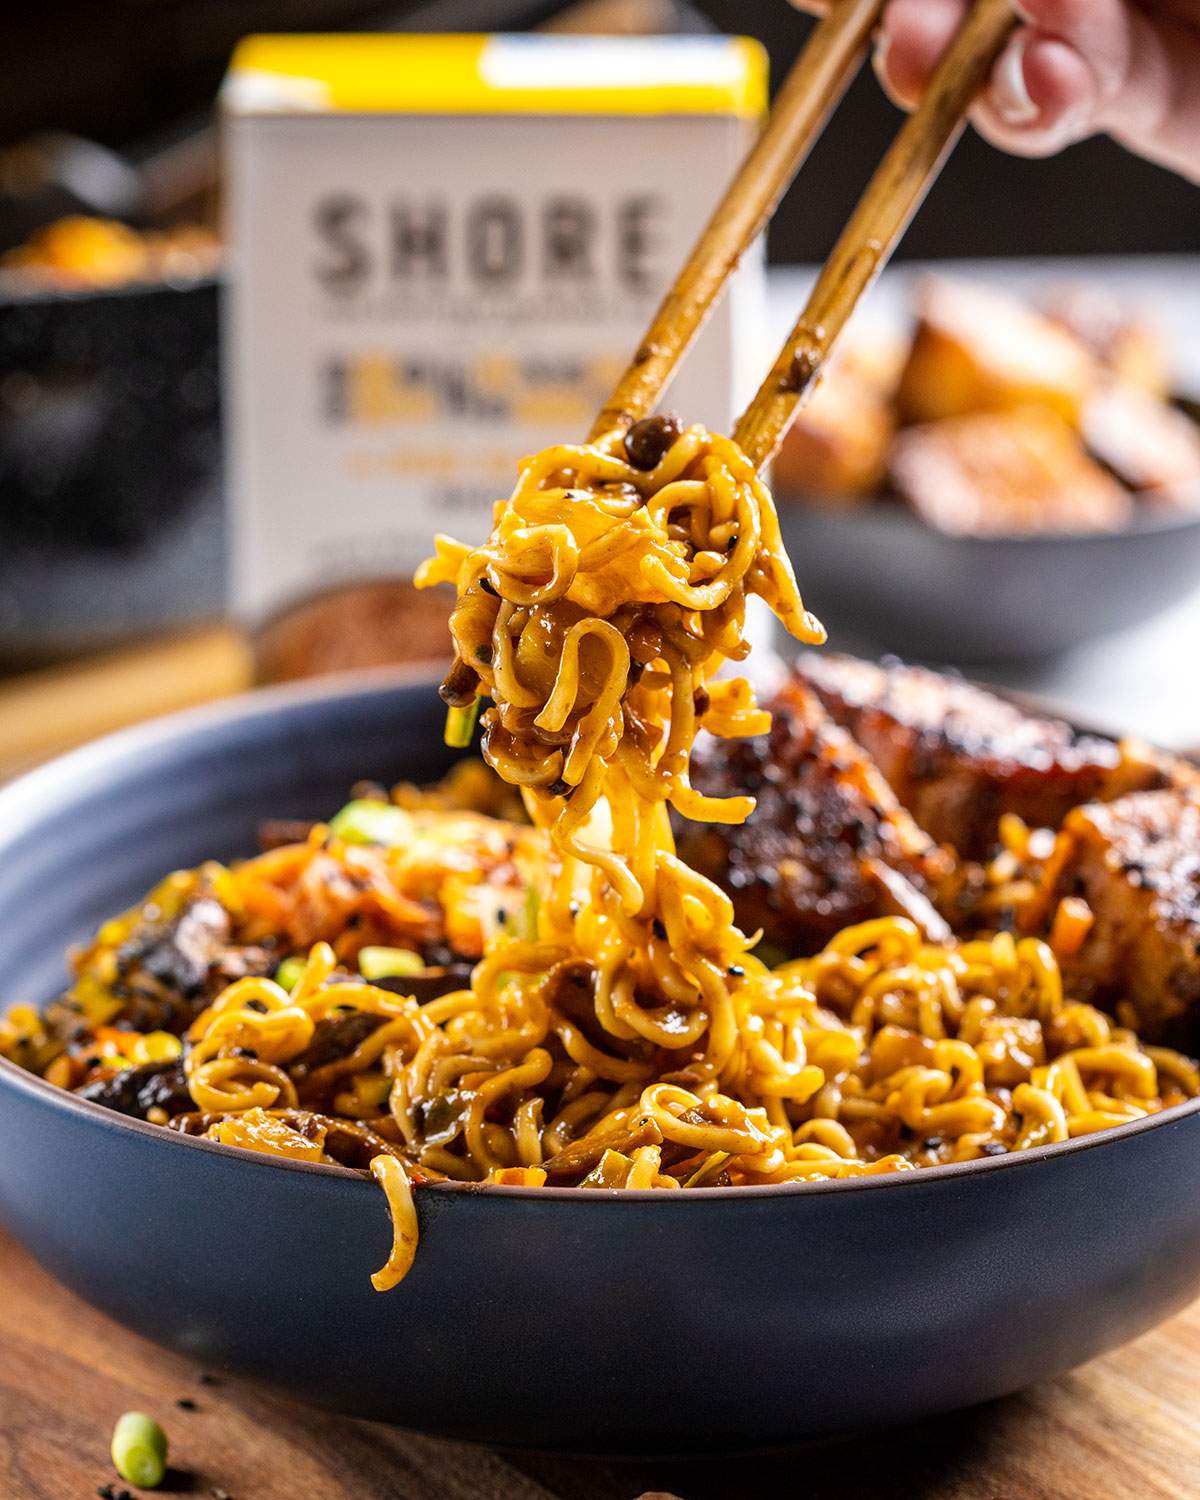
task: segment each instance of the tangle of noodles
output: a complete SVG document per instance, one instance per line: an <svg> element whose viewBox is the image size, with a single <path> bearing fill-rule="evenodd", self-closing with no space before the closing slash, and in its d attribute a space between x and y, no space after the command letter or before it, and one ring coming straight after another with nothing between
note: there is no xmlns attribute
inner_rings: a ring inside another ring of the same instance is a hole
<svg viewBox="0 0 1200 1500"><path fill-rule="evenodd" d="M417 1234L409 1181L444 1178L505 1184L683 1188L714 1184L784 1183L901 1171L1066 1140L1155 1112L1200 1093L1198 1067L1176 1051L1146 1045L1094 1007L1064 998L1057 963L1045 942L1004 933L955 944L928 943L906 918L882 918L842 931L820 954L771 971L749 954L731 995L736 1063L715 1078L700 1047L680 1056L634 1038L606 1038L586 963L566 947L513 939L498 943L476 969L471 988L421 1003L340 974L331 948L317 944L291 996L269 980L239 981L193 1023L186 1065L193 1100L219 1108L181 1123L222 1142L305 1160L369 1161L394 1210L395 1247L376 1285L393 1285L411 1262ZM314 1024L356 1014L372 1015L379 1024L354 1051L317 1073L288 1081L327 1114L289 1108L287 1088L267 1098ZM209 1098L214 1046L227 1055L234 1038L262 1064L232 1081L247 1085L244 1099ZM354 1129L354 1149L332 1138L337 1129Z"/></svg>
<svg viewBox="0 0 1200 1500"><path fill-rule="evenodd" d="M484 695L483 754L504 780L521 788L549 878L526 877L535 895L521 924L501 922L487 935L468 987L426 996L352 975L365 920L376 942L430 924L425 875L413 886L411 851L350 847L330 829L208 879L256 937L276 932L309 956L290 992L272 978L238 978L190 1023L181 1065L194 1110L171 1119L172 1127L274 1155L370 1168L388 1196L394 1245L374 1285L391 1288L411 1266L418 1233L410 1184L433 1178L504 1184L682 1190L711 1185L781 1184L902 1171L1061 1141L1143 1116L1200 1093L1196 1064L1140 1040L1097 1009L1065 997L1055 954L1043 940L1000 933L957 943L929 943L906 918L882 918L842 932L819 955L769 970L734 924L730 898L676 857L668 815L737 823L753 808L750 797L705 798L690 787L689 758L698 728L727 737L762 733L769 723L746 681L717 674L746 657L746 602L757 594L801 640L820 641L821 628L802 607L768 492L734 443L693 426L642 470L612 446L556 447L527 462L485 545L473 550L441 538L419 581L454 583L456 661L443 693L460 710ZM37 1013L24 1006L0 1024L0 1050L71 1085L73 1059L52 1053ZM446 812L458 837L497 869L518 838ZM337 1033L347 1043L325 1058L313 1039ZM451 887L445 904L456 909L474 887ZM129 1042L117 1041L122 1068L136 1061Z"/></svg>

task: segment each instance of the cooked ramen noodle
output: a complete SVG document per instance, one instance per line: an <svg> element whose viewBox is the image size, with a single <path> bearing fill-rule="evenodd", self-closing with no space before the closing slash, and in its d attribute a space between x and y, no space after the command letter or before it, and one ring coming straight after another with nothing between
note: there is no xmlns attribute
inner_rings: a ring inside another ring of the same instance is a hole
<svg viewBox="0 0 1200 1500"><path fill-rule="evenodd" d="M704 797L690 785L690 751L700 728L720 738L761 734L770 724L748 683L724 670L747 657L746 606L757 595L800 640L822 640L798 593L767 489L731 440L660 421L624 444L553 448L527 462L485 545L473 549L441 538L419 581L453 583L455 663L443 687L458 743L482 702L482 754L503 782L520 788L530 826L447 808L448 794L369 793L334 818L241 865L181 874L79 956L67 1018L19 1008L0 1035L4 1052L67 1087L109 1090L143 1116L221 1142L293 1159L368 1167L384 1189L393 1219L393 1251L373 1282L386 1290L411 1266L418 1236L412 1186L439 1178L499 1185L681 1190L874 1176L1026 1149L1137 1119L1200 1093L1196 1066L1064 994L1055 954L1044 940L998 932L935 943L903 916L846 928L817 956L769 967L735 923L729 895L677 858L670 816L736 824L753 810L749 796ZM145 933L194 916L206 902L226 918L189 1007L165 1014L153 1004L167 964ZM457 775L476 809L492 796L476 771Z"/></svg>

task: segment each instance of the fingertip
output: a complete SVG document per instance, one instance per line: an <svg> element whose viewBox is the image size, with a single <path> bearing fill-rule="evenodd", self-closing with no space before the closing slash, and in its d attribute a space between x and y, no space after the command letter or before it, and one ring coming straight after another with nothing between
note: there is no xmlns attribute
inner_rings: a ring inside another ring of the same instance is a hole
<svg viewBox="0 0 1200 1500"><path fill-rule="evenodd" d="M966 10L965 0L889 0L883 15L874 60L876 72L889 95L902 106L910 108L918 101L939 59L963 21Z"/></svg>
<svg viewBox="0 0 1200 1500"><path fill-rule="evenodd" d="M1039 109L1030 92L1026 77L1026 60L1030 37L1027 31L1019 30L1009 39L993 69L988 99L1003 125L1012 128L1020 128L1037 123L1039 116Z"/></svg>
<svg viewBox="0 0 1200 1500"><path fill-rule="evenodd" d="M994 69L991 85L975 114L986 135L1000 146L1029 155L1046 155L1087 134L1098 102L1098 88L1094 75L1085 60L1069 43L1022 28L1011 40Z"/></svg>
<svg viewBox="0 0 1200 1500"><path fill-rule="evenodd" d="M1099 93L1097 81L1087 61L1072 45L1055 37L1034 34L1025 49L1024 74L1029 93L1039 113L1040 120L1049 125L1057 125L1072 117L1086 116L1099 105Z"/></svg>

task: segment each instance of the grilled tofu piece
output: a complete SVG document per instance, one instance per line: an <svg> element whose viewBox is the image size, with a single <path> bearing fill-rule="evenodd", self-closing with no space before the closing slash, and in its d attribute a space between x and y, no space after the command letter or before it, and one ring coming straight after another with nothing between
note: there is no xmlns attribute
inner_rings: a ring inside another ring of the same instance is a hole
<svg viewBox="0 0 1200 1500"><path fill-rule="evenodd" d="M903 355L903 350L880 340L852 348L836 359L810 400L798 412L772 467L775 492L845 504L872 496L881 488L886 474L889 449L896 427L894 393Z"/></svg>
<svg viewBox="0 0 1200 1500"><path fill-rule="evenodd" d="M1100 1002L1148 1039L1194 1045L1200 1034L1200 798L1194 789L1175 788L1125 796L1108 804L1081 807L1069 813L1064 828L1071 845L1058 879L1058 895L1084 898L1095 919L1077 953L1062 959L1067 993Z"/></svg>
<svg viewBox="0 0 1200 1500"><path fill-rule="evenodd" d="M678 831L681 856L730 892L740 926L747 932L761 929L767 941L790 955L814 954L842 927L875 916L900 912L914 917L932 938L948 935L930 901L955 870L952 857L935 846L903 809L880 772L848 733L832 722L813 693L799 679L792 679L769 705L775 717L770 735L754 739L704 742L693 758L693 780L704 792L718 796L746 789L758 799L755 811L742 826L683 824Z"/></svg>
<svg viewBox="0 0 1200 1500"><path fill-rule="evenodd" d="M1011 411L979 414L913 427L901 433L893 447L890 468L893 487L923 521L944 532L957 535L1015 535L1036 533L1116 530L1130 520L1132 500L1112 474L1088 457L1076 432L1055 412L1033 405Z"/></svg>
<svg viewBox="0 0 1200 1500"><path fill-rule="evenodd" d="M1169 360L1166 343L1160 331L1131 309L1128 304L1109 290L1094 284L1058 287L1041 300L1041 310L1052 321L1065 329L1091 351L1105 371L1117 382L1137 387L1162 400L1168 396L1171 384Z"/></svg>
<svg viewBox="0 0 1200 1500"><path fill-rule="evenodd" d="M1063 722L1033 717L1009 702L955 678L897 663L880 665L852 658L805 652L796 671L812 687L833 719L849 731L879 768L901 802L935 843L952 845L962 860L986 859L997 841L999 816L1012 811L1034 827L1059 827L1069 810L1087 801L1110 799L1130 791L1164 786L1170 771L1157 756L1139 746L1078 734Z"/></svg>
<svg viewBox="0 0 1200 1500"><path fill-rule="evenodd" d="M886 474L889 448L895 429L895 415L887 402L852 382L831 375L818 389L810 403L800 411L772 467L775 493L847 503L873 495L881 487Z"/></svg>
<svg viewBox="0 0 1200 1500"><path fill-rule="evenodd" d="M917 328L897 396L903 421L914 423L934 422L971 413L1005 411L1032 403L1049 409L1074 425L1097 380L1097 362L1087 347L1066 328L1040 315L1021 301L994 290L934 278L925 284L917 296Z"/></svg>
<svg viewBox="0 0 1200 1500"><path fill-rule="evenodd" d="M1114 385L1095 395L1084 410L1082 434L1090 453L1143 501L1165 509L1194 510L1200 507L1200 428L1187 415L1134 387Z"/></svg>

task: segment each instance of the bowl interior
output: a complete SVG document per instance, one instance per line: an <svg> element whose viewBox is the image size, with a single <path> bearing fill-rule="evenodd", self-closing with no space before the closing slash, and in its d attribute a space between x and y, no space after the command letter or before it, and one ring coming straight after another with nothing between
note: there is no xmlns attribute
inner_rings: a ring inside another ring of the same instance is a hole
<svg viewBox="0 0 1200 1500"><path fill-rule="evenodd" d="M263 692L121 733L56 761L0 792L0 844L9 854L0 868L0 916L7 938L0 948L0 1004L44 1001L62 988L67 976L65 954L71 945L88 939L100 922L133 904L169 870L256 853L258 824L265 818L329 817L347 799L354 781L367 778L390 784L400 778L433 780L459 755L442 744L443 708L432 680L391 673Z"/></svg>
<svg viewBox="0 0 1200 1500"><path fill-rule="evenodd" d="M360 1416L476 1440L597 1452L678 1451L777 1443L912 1417L1005 1393L1134 1335L1178 1306L1200 1285L1200 1105L1022 1156L805 1189L706 1189L672 1195L454 1187L420 1194L421 1246L411 1275L384 1299L369 1287L391 1236L381 1194L351 1174L186 1140L65 1095L0 1063L5 1149L0 1155L0 1208L15 1233L63 1280L112 1316L191 1359L274 1382L296 1395ZM386 678L271 692L185 715L90 746L0 793L0 995L37 1001L63 983L62 951L176 865L253 851L261 817L325 815L344 800L354 779L433 778L458 754L441 745L442 708L430 682Z"/></svg>

